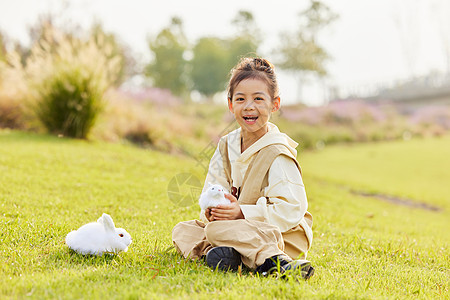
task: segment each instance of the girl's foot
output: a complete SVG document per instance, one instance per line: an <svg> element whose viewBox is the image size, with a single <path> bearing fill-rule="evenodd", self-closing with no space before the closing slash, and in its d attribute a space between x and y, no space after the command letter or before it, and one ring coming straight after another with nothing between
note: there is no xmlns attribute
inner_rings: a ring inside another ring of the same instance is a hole
<svg viewBox="0 0 450 300"><path fill-rule="evenodd" d="M278 255L266 259L264 263L256 268L256 272L264 276L274 273L278 271L285 276L286 271L293 271L300 270L302 278L306 280L313 276L314 272L314 268L310 265L312 264L307 260L293 260L289 257L285 255Z"/></svg>
<svg viewBox="0 0 450 300"><path fill-rule="evenodd" d="M206 262L209 267L213 269L218 269L224 271L232 270L237 271L239 266L242 265L241 256L234 248L230 247L226 247L222 246L223 247L214 247L207 253L206 258Z"/></svg>

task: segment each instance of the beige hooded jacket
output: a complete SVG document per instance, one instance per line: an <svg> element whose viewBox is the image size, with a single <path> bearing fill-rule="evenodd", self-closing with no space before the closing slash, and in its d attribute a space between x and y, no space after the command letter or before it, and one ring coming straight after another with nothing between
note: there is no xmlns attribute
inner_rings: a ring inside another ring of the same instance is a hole
<svg viewBox="0 0 450 300"><path fill-rule="evenodd" d="M304 216L307 210L308 206L306 194L302 178L294 161L290 158L284 155L280 155L273 162L270 168L268 176L268 185L264 191L264 197L260 197L255 205L240 205L245 218L269 223L278 227L281 232L285 232L294 227L299 225L304 229L310 245L312 241L312 231L305 221ZM241 128L237 129L225 136L228 146L228 154L231 165L231 176L235 187L241 186L248 167L254 155L261 149L272 144L283 144L288 148L294 159L298 153L295 148L299 145L285 134L280 132L278 128L273 124L269 122L269 131L241 154ZM222 157L218 146L211 160L203 191L207 188L208 182L214 184L219 184L230 191L231 187L227 181L224 169ZM201 220L206 223L208 222L203 211L201 211L200 216Z"/></svg>

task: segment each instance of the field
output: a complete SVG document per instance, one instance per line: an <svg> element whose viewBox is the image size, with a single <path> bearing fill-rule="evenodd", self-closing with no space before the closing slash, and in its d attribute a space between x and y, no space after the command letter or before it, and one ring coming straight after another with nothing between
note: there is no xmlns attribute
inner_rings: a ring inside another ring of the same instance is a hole
<svg viewBox="0 0 450 300"><path fill-rule="evenodd" d="M259 277L250 272L224 274L211 270L202 263L182 259L171 246L171 230L177 222L198 217L198 208L190 198L181 203L168 198L168 184L177 174L189 173L203 182L205 169L194 159L141 149L134 146L74 140L14 131L0 131L0 298L61 299L87 298L148 299L164 298L205 299L268 299L272 298L287 299L359 298L370 299L448 299L450 282L449 232L450 204L448 183L450 179L449 137L328 147L321 151L306 151L299 154L310 206L309 210L314 216L314 241L309 257L316 269L315 275L308 282ZM103 212L110 213L118 227L125 227L134 239L129 251L116 256L84 257L70 251L64 243L65 234L85 223L96 220Z"/></svg>

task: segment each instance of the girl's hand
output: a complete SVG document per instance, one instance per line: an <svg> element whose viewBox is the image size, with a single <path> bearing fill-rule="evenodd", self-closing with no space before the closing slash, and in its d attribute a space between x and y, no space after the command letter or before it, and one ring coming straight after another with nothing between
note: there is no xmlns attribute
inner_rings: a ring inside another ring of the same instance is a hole
<svg viewBox="0 0 450 300"><path fill-rule="evenodd" d="M210 215L212 216L212 220L229 220L244 219L244 216L239 205L237 200L233 195L229 194L225 194L225 197L231 201L231 204L227 205L220 205L214 208L210 208Z"/></svg>
<svg viewBox="0 0 450 300"><path fill-rule="evenodd" d="M211 214L211 209L209 208L208 207L205 211L205 216L207 219L207 220L211 222L214 221L214 217Z"/></svg>

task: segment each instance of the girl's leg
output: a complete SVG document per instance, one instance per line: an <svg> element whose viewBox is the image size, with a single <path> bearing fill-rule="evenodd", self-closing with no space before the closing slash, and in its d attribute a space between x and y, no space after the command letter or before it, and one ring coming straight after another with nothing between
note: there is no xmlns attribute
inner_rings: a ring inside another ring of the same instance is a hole
<svg viewBox="0 0 450 300"><path fill-rule="evenodd" d="M278 255L284 254L284 244L283 239L278 227L262 222L250 220L232 220L228 221L215 221L207 224L204 231L208 242L214 247L224 246L231 247L241 254L242 262L247 266L253 269L264 263L266 259Z"/></svg>
<svg viewBox="0 0 450 300"><path fill-rule="evenodd" d="M306 259L307 253L309 249L309 243L305 233L303 229L299 225L295 230L291 230L282 234L285 246L284 252L293 259Z"/></svg>
<svg viewBox="0 0 450 300"><path fill-rule="evenodd" d="M181 222L176 225L172 231L172 239L175 246L178 252L186 258L190 258L195 259L200 258L208 252L212 248L205 235L205 225L203 222L196 220L192 220L190 221Z"/></svg>

